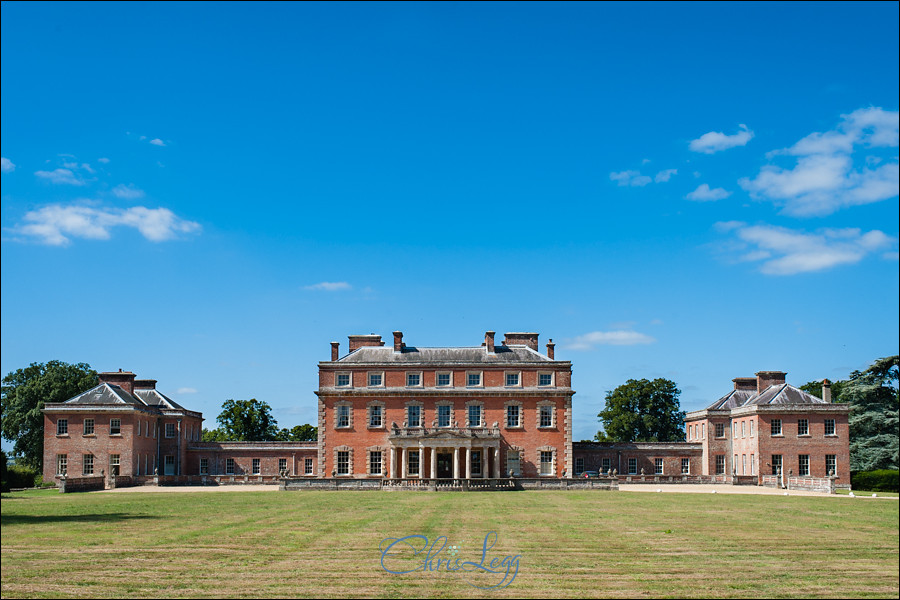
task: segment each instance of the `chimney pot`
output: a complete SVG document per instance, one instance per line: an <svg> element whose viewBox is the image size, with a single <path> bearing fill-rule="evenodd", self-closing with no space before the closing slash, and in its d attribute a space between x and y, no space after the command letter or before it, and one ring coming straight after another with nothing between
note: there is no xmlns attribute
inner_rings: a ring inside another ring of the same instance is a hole
<svg viewBox="0 0 900 600"><path fill-rule="evenodd" d="M828 379L824 379L822 386L822 398L824 402L828 403L832 403L831 387L831 383Z"/></svg>
<svg viewBox="0 0 900 600"><path fill-rule="evenodd" d="M555 360L555 345L551 339L548 339L548 343L546 344L547 352L547 357L552 360Z"/></svg>
<svg viewBox="0 0 900 600"><path fill-rule="evenodd" d="M393 331L394 342L394 346L393 348L394 352L402 352L403 346L404 346L402 340L404 334L400 331Z"/></svg>
<svg viewBox="0 0 900 600"><path fill-rule="evenodd" d="M495 340L494 342L495 332L493 331L487 331L485 334L485 341L483 345L485 346L487 353L495 353Z"/></svg>

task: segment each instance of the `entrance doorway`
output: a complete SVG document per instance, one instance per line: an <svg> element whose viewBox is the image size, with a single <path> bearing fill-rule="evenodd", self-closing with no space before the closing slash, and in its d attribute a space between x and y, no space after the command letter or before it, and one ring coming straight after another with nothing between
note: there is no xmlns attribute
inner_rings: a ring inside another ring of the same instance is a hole
<svg viewBox="0 0 900 600"><path fill-rule="evenodd" d="M437 478L448 479L453 477L453 457L451 453L438 453L436 461L437 465Z"/></svg>

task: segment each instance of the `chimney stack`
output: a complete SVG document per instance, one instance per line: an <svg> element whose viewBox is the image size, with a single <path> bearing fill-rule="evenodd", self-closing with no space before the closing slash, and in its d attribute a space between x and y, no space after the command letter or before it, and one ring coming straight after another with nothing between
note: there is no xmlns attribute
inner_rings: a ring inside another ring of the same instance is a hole
<svg viewBox="0 0 900 600"><path fill-rule="evenodd" d="M331 361L334 362L339 359L339 347L340 343L334 340L331 344Z"/></svg>
<svg viewBox="0 0 900 600"><path fill-rule="evenodd" d="M504 345L525 345L538 353L538 340L539 334L530 332L526 333L520 332L509 332L505 334Z"/></svg>
<svg viewBox="0 0 900 600"><path fill-rule="evenodd" d="M757 379L752 377L739 377L733 379L734 386L734 390L757 390Z"/></svg>
<svg viewBox="0 0 900 600"><path fill-rule="evenodd" d="M757 381L757 389L758 393L761 393L771 385L781 385L785 383L786 379L786 373L777 371L761 371L756 373Z"/></svg>
<svg viewBox="0 0 900 600"><path fill-rule="evenodd" d="M402 352L404 345L402 341L403 335L402 331L394 331L393 334L394 339L394 343L393 352Z"/></svg>
<svg viewBox="0 0 900 600"><path fill-rule="evenodd" d="M372 334L367 335L352 335L348 336L349 344L348 352L352 352L362 347L383 347L385 344L382 340L380 335Z"/></svg>
<svg viewBox="0 0 900 600"><path fill-rule="evenodd" d="M107 383L112 385L116 385L131 395L134 390L135 374L132 372L123 372L120 368L118 372L104 372L98 374L99 383Z"/></svg>
<svg viewBox="0 0 900 600"><path fill-rule="evenodd" d="M485 340L484 344L487 353L495 353L495 331L487 331L485 334Z"/></svg>
<svg viewBox="0 0 900 600"><path fill-rule="evenodd" d="M152 390L156 389L157 380L148 379L144 379L140 380L135 379L133 384L134 390Z"/></svg>
<svg viewBox="0 0 900 600"><path fill-rule="evenodd" d="M546 343L547 353L547 357L552 360L555 360L554 355L555 344L552 341L552 339L549 339L547 345Z"/></svg>
<svg viewBox="0 0 900 600"><path fill-rule="evenodd" d="M824 379L822 383L822 398L825 403L832 403L831 387L831 383L828 379Z"/></svg>

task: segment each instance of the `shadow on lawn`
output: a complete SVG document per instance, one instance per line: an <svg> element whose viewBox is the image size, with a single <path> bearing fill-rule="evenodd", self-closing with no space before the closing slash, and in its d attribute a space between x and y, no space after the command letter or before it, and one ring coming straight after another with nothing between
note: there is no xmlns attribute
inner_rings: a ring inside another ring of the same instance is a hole
<svg viewBox="0 0 900 600"><path fill-rule="evenodd" d="M5 527L8 525L29 525L49 523L114 523L156 518L148 515L139 515L124 513L106 513L101 514L57 515L10 515L4 514L0 515L0 526Z"/></svg>

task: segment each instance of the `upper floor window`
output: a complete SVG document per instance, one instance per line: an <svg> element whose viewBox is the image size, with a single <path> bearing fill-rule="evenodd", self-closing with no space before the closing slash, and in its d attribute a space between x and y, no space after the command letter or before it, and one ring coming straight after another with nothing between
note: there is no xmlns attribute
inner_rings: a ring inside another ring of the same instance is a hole
<svg viewBox="0 0 900 600"><path fill-rule="evenodd" d="M407 427L421 427L421 407L416 405L407 407Z"/></svg>
<svg viewBox="0 0 900 600"><path fill-rule="evenodd" d="M438 372L436 375L436 385L440 387L444 387L451 386L452 383L451 374L450 372Z"/></svg>
<svg viewBox="0 0 900 600"><path fill-rule="evenodd" d="M771 422L771 436L782 436L782 423L781 419L773 419Z"/></svg>
<svg viewBox="0 0 900 600"><path fill-rule="evenodd" d="M172 438L176 437L176 425L173 423L165 423L165 438Z"/></svg>
<svg viewBox="0 0 900 600"><path fill-rule="evenodd" d="M741 438L746 437L746 421L741 421Z"/></svg>
<svg viewBox="0 0 900 600"><path fill-rule="evenodd" d="M749 436L752 438L754 435L754 421L749 421Z"/></svg>
<svg viewBox="0 0 900 600"><path fill-rule="evenodd" d="M809 424L808 419L798 419L798 435L802 436L809 435Z"/></svg>
<svg viewBox="0 0 900 600"><path fill-rule="evenodd" d="M383 372L369 372L368 375L368 387L379 387L383 385Z"/></svg>
<svg viewBox="0 0 900 600"><path fill-rule="evenodd" d="M482 423L482 407L479 405L470 405L468 408L468 427L481 427Z"/></svg>
<svg viewBox="0 0 900 600"><path fill-rule="evenodd" d="M725 437L725 425L721 423L717 423L716 425L715 423L715 437L717 438L721 438Z"/></svg>
<svg viewBox="0 0 900 600"><path fill-rule="evenodd" d="M84 419L83 432L84 435L94 435L94 420L95 419L91 418Z"/></svg>
<svg viewBox="0 0 900 600"><path fill-rule="evenodd" d="M116 418L117 419L111 419L110 424L110 435L117 435L121 434L121 420Z"/></svg>
<svg viewBox="0 0 900 600"><path fill-rule="evenodd" d="M351 373L336 373L336 387L345 387L350 386L351 382Z"/></svg>
<svg viewBox="0 0 900 600"><path fill-rule="evenodd" d="M553 427L553 406L540 406L540 427Z"/></svg>
<svg viewBox="0 0 900 600"><path fill-rule="evenodd" d="M382 427L383 420L382 413L382 407L379 405L373 405L369 407L369 427L375 428Z"/></svg>
<svg viewBox="0 0 900 600"><path fill-rule="evenodd" d="M83 457L83 475L93 475L94 470L93 461L93 455L89 454L84 454Z"/></svg>
<svg viewBox="0 0 900 600"><path fill-rule="evenodd" d="M337 419L336 428L346 428L350 426L350 406L342 404L337 406Z"/></svg>
<svg viewBox="0 0 900 600"><path fill-rule="evenodd" d="M482 382L482 372L467 372L467 386L471 387L474 386L481 386Z"/></svg>
<svg viewBox="0 0 900 600"><path fill-rule="evenodd" d="M538 386L553 386L553 374L549 372L538 373Z"/></svg>
<svg viewBox="0 0 900 600"><path fill-rule="evenodd" d="M68 419L58 419L57 424L57 435L68 435Z"/></svg>
<svg viewBox="0 0 900 600"><path fill-rule="evenodd" d="M406 385L412 387L421 386L422 377L421 373L407 373L406 377L407 381Z"/></svg>
<svg viewBox="0 0 900 600"><path fill-rule="evenodd" d="M520 373L517 372L513 373L505 373L505 386L520 386Z"/></svg>
<svg viewBox="0 0 900 600"><path fill-rule="evenodd" d="M520 426L520 407L517 405L507 405L507 427L513 428Z"/></svg>
<svg viewBox="0 0 900 600"><path fill-rule="evenodd" d="M438 427L449 427L451 423L451 406L447 405L439 405L437 408L437 423Z"/></svg>
<svg viewBox="0 0 900 600"><path fill-rule="evenodd" d="M825 419L824 424L824 435L830 436L836 435L835 423L835 419Z"/></svg>

